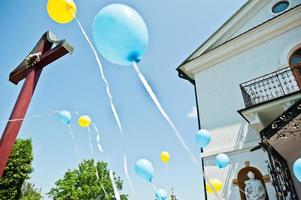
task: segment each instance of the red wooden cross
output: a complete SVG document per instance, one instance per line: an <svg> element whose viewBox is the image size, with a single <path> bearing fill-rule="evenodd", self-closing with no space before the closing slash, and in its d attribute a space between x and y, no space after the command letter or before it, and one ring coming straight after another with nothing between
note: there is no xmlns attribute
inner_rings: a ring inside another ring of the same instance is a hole
<svg viewBox="0 0 301 200"><path fill-rule="evenodd" d="M9 79L12 83L17 84L22 80L25 79L25 81L21 90L9 119L12 121L8 121L1 139L0 144L0 178L2 176L10 154L22 124L23 120L13 120L16 119L22 119L24 118L32 97L39 78L42 71L44 67L68 53L72 53L73 47L64 40L58 40L50 31L46 31L33 49L30 53L16 69L9 74ZM55 45L52 49L52 47L55 43Z"/></svg>

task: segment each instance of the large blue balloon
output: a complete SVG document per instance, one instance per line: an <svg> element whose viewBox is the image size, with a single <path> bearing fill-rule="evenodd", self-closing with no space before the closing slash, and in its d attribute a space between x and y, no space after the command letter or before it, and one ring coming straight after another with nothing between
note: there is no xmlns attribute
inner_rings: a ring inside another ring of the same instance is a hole
<svg viewBox="0 0 301 200"><path fill-rule="evenodd" d="M113 63L121 65L129 65L135 62L139 62L148 44L148 31L145 23L141 16L133 9L127 5L119 4L111 4L101 9L98 13L94 19L93 28L93 34L96 45L101 54L107 59Z"/></svg>
<svg viewBox="0 0 301 200"><path fill-rule="evenodd" d="M154 174L154 169L150 161L146 159L141 159L137 161L135 165L135 170L136 174L147 181L151 182Z"/></svg>
<svg viewBox="0 0 301 200"><path fill-rule="evenodd" d="M66 110L63 110L58 113L59 114L59 118L62 123L66 124L70 124L72 117L72 116L70 112Z"/></svg>
<svg viewBox="0 0 301 200"><path fill-rule="evenodd" d="M209 144L211 139L211 135L210 132L204 129L202 129L197 132L195 138L196 136L196 141L198 144L200 148L204 148L205 147Z"/></svg>
<svg viewBox="0 0 301 200"><path fill-rule="evenodd" d="M167 198L167 192L163 189L159 189L156 193L156 200L166 200Z"/></svg>
<svg viewBox="0 0 301 200"><path fill-rule="evenodd" d="M301 181L301 158L297 159L294 163L293 168L294 174L300 183Z"/></svg>
<svg viewBox="0 0 301 200"><path fill-rule="evenodd" d="M218 154L216 157L215 162L216 166L220 168L224 168L228 166L230 158L229 160L229 157L225 154Z"/></svg>

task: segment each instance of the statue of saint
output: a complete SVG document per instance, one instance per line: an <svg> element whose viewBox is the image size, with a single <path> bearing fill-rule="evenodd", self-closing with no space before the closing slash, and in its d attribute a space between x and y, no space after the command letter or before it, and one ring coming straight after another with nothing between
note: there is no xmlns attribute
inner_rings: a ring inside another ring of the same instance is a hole
<svg viewBox="0 0 301 200"><path fill-rule="evenodd" d="M255 180L255 175L253 172L249 171L247 175L249 179L244 182L245 184L245 190L246 200L266 200L266 192L265 188L260 180L256 179Z"/></svg>

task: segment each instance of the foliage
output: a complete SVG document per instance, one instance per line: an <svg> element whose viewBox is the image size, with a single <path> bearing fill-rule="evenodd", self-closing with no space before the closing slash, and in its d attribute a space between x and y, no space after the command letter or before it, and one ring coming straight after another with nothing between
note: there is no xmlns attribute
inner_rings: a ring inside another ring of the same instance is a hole
<svg viewBox="0 0 301 200"><path fill-rule="evenodd" d="M33 159L32 150L32 141L29 139L21 140L23 139L17 139L14 145L2 178L0 178L0 200L13 200L20 199L22 192L21 193L22 186L25 180L29 178L29 174L31 173L33 169L31 165Z"/></svg>
<svg viewBox="0 0 301 200"><path fill-rule="evenodd" d="M42 199L41 190L36 188L35 185L28 182L24 182L24 183L22 187L22 195L21 200L40 200Z"/></svg>
<svg viewBox="0 0 301 200"><path fill-rule="evenodd" d="M73 200L115 200L114 195L112 184L110 180L108 167L107 163L103 162L97 162L95 166L94 160L86 160L79 164L79 169L69 170L65 173L64 177L56 182L55 185L48 194L54 200L66 200L64 199ZM116 178L114 173L114 179L118 190L121 190L123 186L123 182L120 177ZM121 200L127 200L127 195L121 195Z"/></svg>

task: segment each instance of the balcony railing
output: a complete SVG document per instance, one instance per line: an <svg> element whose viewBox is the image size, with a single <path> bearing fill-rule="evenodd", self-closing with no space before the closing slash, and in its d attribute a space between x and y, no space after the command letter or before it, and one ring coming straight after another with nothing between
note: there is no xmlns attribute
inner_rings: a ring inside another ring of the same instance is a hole
<svg viewBox="0 0 301 200"><path fill-rule="evenodd" d="M299 91L301 90L301 77L300 73L301 69L301 63L281 69L257 78L251 80L240 84L242 94L246 108L262 103L282 97Z"/></svg>

